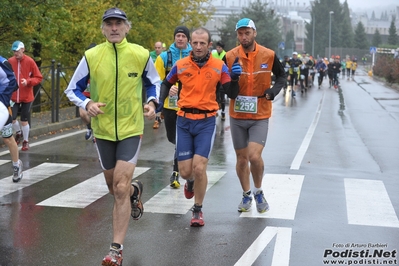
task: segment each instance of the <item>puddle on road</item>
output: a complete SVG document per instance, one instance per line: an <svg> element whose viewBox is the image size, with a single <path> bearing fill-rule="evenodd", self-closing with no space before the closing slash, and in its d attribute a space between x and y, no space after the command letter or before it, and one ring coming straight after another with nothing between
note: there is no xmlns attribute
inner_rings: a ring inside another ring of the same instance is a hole
<svg viewBox="0 0 399 266"><path fill-rule="evenodd" d="M344 115L345 107L345 103L342 88L340 87L338 87L339 103L339 107L338 114L340 117L343 123L344 125L346 121L345 113Z"/></svg>

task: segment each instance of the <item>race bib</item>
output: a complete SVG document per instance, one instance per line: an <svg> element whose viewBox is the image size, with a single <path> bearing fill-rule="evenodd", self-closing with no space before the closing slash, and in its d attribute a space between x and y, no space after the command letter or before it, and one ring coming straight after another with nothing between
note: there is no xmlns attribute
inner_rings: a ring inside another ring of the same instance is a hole
<svg viewBox="0 0 399 266"><path fill-rule="evenodd" d="M250 113L257 113L257 103L258 98L253 96L237 96L235 100L235 104L234 108L235 112Z"/></svg>
<svg viewBox="0 0 399 266"><path fill-rule="evenodd" d="M177 103L178 99L178 96L177 95L175 96L169 96L169 100L168 103L170 108L176 108L178 107Z"/></svg>
<svg viewBox="0 0 399 266"><path fill-rule="evenodd" d="M294 72L298 72L299 68L297 67L295 67L293 68Z"/></svg>

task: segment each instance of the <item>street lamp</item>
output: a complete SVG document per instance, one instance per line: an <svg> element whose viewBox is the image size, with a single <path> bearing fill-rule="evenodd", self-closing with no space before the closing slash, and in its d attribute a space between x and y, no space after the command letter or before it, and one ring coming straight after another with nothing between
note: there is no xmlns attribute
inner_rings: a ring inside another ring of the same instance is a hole
<svg viewBox="0 0 399 266"><path fill-rule="evenodd" d="M330 14L329 19L330 17L329 24L329 57L328 57L330 60L331 56L331 15L335 13L332 11L330 11L329 14Z"/></svg>
<svg viewBox="0 0 399 266"><path fill-rule="evenodd" d="M315 15L313 15L313 27L312 42L312 56L316 56L314 54L314 42L315 28Z"/></svg>

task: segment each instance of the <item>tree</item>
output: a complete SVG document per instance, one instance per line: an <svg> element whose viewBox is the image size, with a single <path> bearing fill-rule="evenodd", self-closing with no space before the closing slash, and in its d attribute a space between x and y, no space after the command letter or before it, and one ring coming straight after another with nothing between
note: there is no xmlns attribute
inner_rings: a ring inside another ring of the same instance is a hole
<svg viewBox="0 0 399 266"><path fill-rule="evenodd" d="M282 36L279 24L279 21L275 14L274 10L268 8L268 4L264 3L259 0L255 1L250 3L248 7L244 8L240 14L232 14L227 17L225 25L221 28L218 28L222 41L226 44L226 50L229 50L237 45L235 27L235 25L239 19L244 17L252 19L256 25L257 33L256 42L273 50L277 49L279 41L282 41Z"/></svg>
<svg viewBox="0 0 399 266"><path fill-rule="evenodd" d="M294 32L295 31L291 30L287 32L285 39L286 48L288 49L292 49L294 52L296 49L294 34Z"/></svg>
<svg viewBox="0 0 399 266"><path fill-rule="evenodd" d="M314 29L315 37L314 50L315 56L325 56L325 51L329 46L330 22L330 17L331 15L331 47L339 47L343 43L341 35L342 35L341 30L342 26L341 22L343 21L344 15L342 6L338 0L320 0L318 1L314 1L312 6L311 13L311 23L306 24L307 36L306 49L309 50L312 44L310 40L314 39L313 38L313 20L315 23L315 31ZM330 11L334 13L330 15Z"/></svg>
<svg viewBox="0 0 399 266"><path fill-rule="evenodd" d="M137 43L149 49L153 49L153 44L159 40L169 45L174 41L173 32L175 27L183 24L190 28L204 25L214 10L209 4L212 0L178 0L168 1L146 0L120 1L104 0L100 1L94 0L43 0L39 1L11 0L2 0L0 11L0 53L5 57L13 56L10 49L12 43L16 40L20 40L24 42L27 54L42 60L48 66L53 58L64 65L73 66L80 60L86 47L93 42L100 43L104 41L100 28L102 22L101 18L105 10L113 6L117 6L125 11L133 27L127 36L128 41Z"/></svg>
<svg viewBox="0 0 399 266"><path fill-rule="evenodd" d="M382 41L380 33L378 29L376 29L374 34L373 37L372 42L372 46L377 47L382 43Z"/></svg>
<svg viewBox="0 0 399 266"><path fill-rule="evenodd" d="M341 23L341 46L349 48L353 47L354 39L354 34L353 29L351 23L349 8L346 0L343 4L343 19Z"/></svg>
<svg viewBox="0 0 399 266"><path fill-rule="evenodd" d="M388 44L393 45L397 45L398 43L398 36L396 32L396 28L395 23L396 17L394 16L392 16L391 24L390 24L388 40Z"/></svg>
<svg viewBox="0 0 399 266"><path fill-rule="evenodd" d="M362 22L358 22L357 26L355 30L355 40L354 42L355 48L363 49L367 49L369 47L367 38L364 26Z"/></svg>
<svg viewBox="0 0 399 266"><path fill-rule="evenodd" d="M372 21L376 20L375 15L374 9L372 12L371 20L374 20Z"/></svg>

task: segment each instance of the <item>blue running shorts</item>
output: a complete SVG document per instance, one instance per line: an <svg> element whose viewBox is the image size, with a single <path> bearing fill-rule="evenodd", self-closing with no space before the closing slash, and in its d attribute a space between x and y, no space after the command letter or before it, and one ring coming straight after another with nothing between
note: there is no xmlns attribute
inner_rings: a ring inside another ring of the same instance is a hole
<svg viewBox="0 0 399 266"><path fill-rule="evenodd" d="M199 155L208 159L213 146L216 130L216 118L215 116L204 118L205 119L194 120L179 116L178 115L177 120L176 144L177 156L178 161L183 161L188 159L192 159L195 154Z"/></svg>

